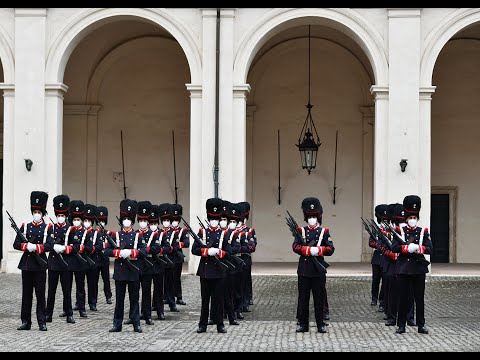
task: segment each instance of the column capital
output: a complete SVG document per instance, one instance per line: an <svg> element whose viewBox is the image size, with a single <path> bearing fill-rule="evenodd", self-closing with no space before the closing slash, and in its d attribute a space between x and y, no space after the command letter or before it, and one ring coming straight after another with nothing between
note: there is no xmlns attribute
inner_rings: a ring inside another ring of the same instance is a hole
<svg viewBox="0 0 480 360"><path fill-rule="evenodd" d="M388 18L419 18L421 15L421 8L387 8Z"/></svg>
<svg viewBox="0 0 480 360"><path fill-rule="evenodd" d="M3 96L6 97L13 97L15 93L15 86L14 84L10 84L0 83L0 90L3 90Z"/></svg>
<svg viewBox="0 0 480 360"><path fill-rule="evenodd" d="M51 84L45 84L45 91L46 97L57 97L63 100L64 99L64 95L68 90L68 86L62 83L53 83Z"/></svg>
<svg viewBox="0 0 480 360"><path fill-rule="evenodd" d="M247 93L249 93L251 89L250 85L248 84L243 84L241 85L234 85L233 88L233 97L236 98L246 98Z"/></svg>
<svg viewBox="0 0 480 360"><path fill-rule="evenodd" d="M419 96L420 100L431 100L432 96L432 95L436 90L436 86L427 86L423 87L420 87L419 90Z"/></svg>
<svg viewBox="0 0 480 360"><path fill-rule="evenodd" d="M202 17L205 18L215 17L216 19L217 13L217 9L215 8L203 8L201 9L202 13Z"/></svg>
<svg viewBox="0 0 480 360"><path fill-rule="evenodd" d="M202 85L190 84L186 84L186 87L187 89L190 93L190 97L193 98L201 98L202 96Z"/></svg>
<svg viewBox="0 0 480 360"><path fill-rule="evenodd" d="M389 98L389 87L387 86L372 85L370 89L371 94L375 96L375 101L380 99L385 100Z"/></svg>
<svg viewBox="0 0 480 360"><path fill-rule="evenodd" d="M46 17L47 15L47 8L15 8L14 12L14 16L17 17Z"/></svg>

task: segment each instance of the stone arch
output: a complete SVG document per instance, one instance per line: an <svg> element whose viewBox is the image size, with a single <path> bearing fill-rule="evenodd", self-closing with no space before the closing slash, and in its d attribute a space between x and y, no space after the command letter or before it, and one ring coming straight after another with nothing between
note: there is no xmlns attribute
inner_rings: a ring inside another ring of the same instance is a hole
<svg viewBox="0 0 480 360"><path fill-rule="evenodd" d="M4 28L0 24L0 60L2 64L3 70L3 76L5 84L14 84L14 58L12 50L8 40L10 39L6 32Z"/></svg>
<svg viewBox="0 0 480 360"><path fill-rule="evenodd" d="M237 52L234 63L234 84L246 84L249 68L256 54L267 41L278 33L288 28L301 24L303 18L315 18L316 22L321 21L325 22L325 25L341 30L352 38L363 49L370 61L374 73L376 85L384 85L388 84L388 63L383 45L383 39L376 29L364 19L361 15L350 9L342 8L336 9L314 8L298 8L294 9L274 9L265 14L252 28L249 32L245 33L240 42L239 50Z"/></svg>
<svg viewBox="0 0 480 360"><path fill-rule="evenodd" d="M430 33L425 40L426 46L422 57L420 71L420 87L431 86L434 68L439 55L446 44L454 35L468 26L480 21L480 8L464 8L455 11L440 22Z"/></svg>
<svg viewBox="0 0 480 360"><path fill-rule="evenodd" d="M82 11L69 22L60 32L54 42L47 56L46 69L46 83L62 83L67 62L72 52L81 40L98 26L106 22L115 21L115 17L123 17L127 16L145 20L160 26L170 33L178 42L185 54L189 65L191 77L191 83L196 84L201 84L201 59L200 50L198 46L198 39L190 29L186 26L169 11L164 9L120 8L108 8L104 9L89 9Z"/></svg>

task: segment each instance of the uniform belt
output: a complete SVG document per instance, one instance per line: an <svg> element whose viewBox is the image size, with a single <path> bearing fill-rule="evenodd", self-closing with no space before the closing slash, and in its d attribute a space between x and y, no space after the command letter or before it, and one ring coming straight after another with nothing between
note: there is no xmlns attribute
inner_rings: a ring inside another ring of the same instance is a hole
<svg viewBox="0 0 480 360"><path fill-rule="evenodd" d="M139 259L137 258L129 258L130 261L136 261Z"/></svg>
<svg viewBox="0 0 480 360"><path fill-rule="evenodd" d="M148 259L149 258L152 258L153 257L152 254L147 254Z"/></svg>

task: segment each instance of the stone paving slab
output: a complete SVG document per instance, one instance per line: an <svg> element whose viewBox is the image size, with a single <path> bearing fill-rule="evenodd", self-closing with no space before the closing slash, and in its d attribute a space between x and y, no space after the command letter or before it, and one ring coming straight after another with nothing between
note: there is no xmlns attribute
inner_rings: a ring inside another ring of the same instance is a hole
<svg viewBox="0 0 480 360"><path fill-rule="evenodd" d="M200 308L199 278L193 275L183 275L183 289L186 306L179 306L180 313L172 313L166 310L166 321L155 320L154 326L147 326L142 320L143 334L134 333L131 325L124 325L122 333L108 333L112 324L114 305L106 304L104 296L100 294L97 313L87 310L88 318L81 318L75 313L76 324L68 324L57 315L61 312L61 288L58 289L53 322L47 324L48 332L40 332L36 323L32 323L32 330L20 332L16 330L20 323L21 277L16 274L0 274L0 350L9 352L28 351L100 351L104 352L117 351L281 351L480 351L480 279L476 277L435 277L428 280L426 288L426 321L430 335L417 334L417 327L407 327L407 332L402 335L395 334L395 327L384 327L383 316L375 306L370 306L370 277L332 277L327 279L327 288L331 313L331 319L327 334L317 333L311 308L311 332L297 334L295 317L297 293L297 280L295 276L254 276L254 304L239 327L226 325L228 334L218 334L215 327L209 327L207 333L196 334ZM128 299L124 306L128 310Z"/></svg>

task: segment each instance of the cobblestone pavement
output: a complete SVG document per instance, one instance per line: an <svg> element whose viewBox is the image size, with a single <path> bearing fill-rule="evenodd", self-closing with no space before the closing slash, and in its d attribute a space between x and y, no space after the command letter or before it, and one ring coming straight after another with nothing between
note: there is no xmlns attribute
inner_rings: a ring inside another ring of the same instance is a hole
<svg viewBox="0 0 480 360"><path fill-rule="evenodd" d="M295 276L254 276L254 305L239 326L229 326L226 320L228 334L218 334L215 327L209 327L207 333L196 334L200 307L199 280L195 275L183 275L183 289L186 306L179 306L180 313L169 312L166 307L166 321L155 320L154 326L147 326L142 320L143 334L134 333L131 325L124 325L122 333L108 333L112 324L114 305L107 305L102 293L99 298L98 313L87 310L88 318L81 318L75 313L76 324L68 324L57 315L61 312L61 288L58 289L53 322L47 324L48 332L40 332L36 323L32 323L32 330L20 332L15 329L20 325L21 275L0 274L0 350L5 351L231 351L480 351L480 278L432 278L428 280L426 290L426 324L430 331L429 335L418 334L415 327L407 327L407 332L402 335L395 334L395 327L386 327L377 307L370 305L370 277L342 277L328 278L327 287L331 316L327 334L317 333L313 317L313 308L310 313L311 325L310 332L297 334L295 316L297 292ZM128 310L128 300L125 305Z"/></svg>

